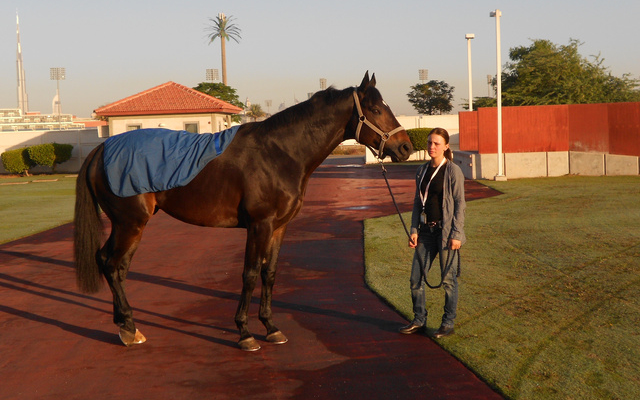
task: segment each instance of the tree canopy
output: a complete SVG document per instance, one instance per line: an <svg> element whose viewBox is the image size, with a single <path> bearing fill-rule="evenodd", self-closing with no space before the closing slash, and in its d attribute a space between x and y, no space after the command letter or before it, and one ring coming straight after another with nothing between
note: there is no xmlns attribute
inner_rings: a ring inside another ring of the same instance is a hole
<svg viewBox="0 0 640 400"><path fill-rule="evenodd" d="M420 114L432 115L449 113L453 108L452 104L454 87L452 87L443 81L432 80L426 83L422 83L411 86L412 91L408 93L409 101Z"/></svg>
<svg viewBox="0 0 640 400"><path fill-rule="evenodd" d="M474 109L485 107L496 107L497 103L495 97L492 97L482 96L480 97L474 97L473 105ZM468 102L466 102L461 106L466 110L468 110Z"/></svg>
<svg viewBox="0 0 640 400"><path fill-rule="evenodd" d="M244 109L244 104L240 101L235 89L222 83L201 82L194 89L236 106ZM232 116L232 121L240 123L241 119L239 115Z"/></svg>
<svg viewBox="0 0 640 400"><path fill-rule="evenodd" d="M249 109L246 114L249 117L253 119L253 121L258 121L256 120L263 117L267 114L262 110L262 107L258 104L251 104L250 108Z"/></svg>
<svg viewBox="0 0 640 400"><path fill-rule="evenodd" d="M640 101L640 93L637 89L639 80L630 78L629 73L619 77L613 76L603 64L604 60L599 56L592 56L592 60L582 57L578 50L581 43L571 38L568 45L557 45L548 40L534 40L530 46L520 46L509 49L510 62L506 63L502 79L503 105L508 106L566 104L602 103L630 101Z"/></svg>

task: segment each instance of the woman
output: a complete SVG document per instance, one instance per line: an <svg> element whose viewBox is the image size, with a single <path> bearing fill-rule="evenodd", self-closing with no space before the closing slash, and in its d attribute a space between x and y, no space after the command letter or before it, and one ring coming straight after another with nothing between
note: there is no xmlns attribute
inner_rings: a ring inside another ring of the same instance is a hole
<svg viewBox="0 0 640 400"><path fill-rule="evenodd" d="M448 252L451 251L449 262L452 266L443 280L443 287L445 291L445 305L441 325L433 336L438 338L450 335L454 332L454 326L458 297L457 269L458 261L455 257L459 257L458 252L453 252L461 247L466 240L463 228L466 204L464 194L464 177L460 168L452 162L452 155L449 145L449 134L444 128L434 128L428 137L428 153L432 160L419 167L416 176L416 192L414 200L409 247L415 248L410 280L414 317L413 321L400 329L400 333L409 334L424 330L426 326L427 312L425 302L425 282L424 271L428 271L435 258L439 254L441 272L445 270Z"/></svg>

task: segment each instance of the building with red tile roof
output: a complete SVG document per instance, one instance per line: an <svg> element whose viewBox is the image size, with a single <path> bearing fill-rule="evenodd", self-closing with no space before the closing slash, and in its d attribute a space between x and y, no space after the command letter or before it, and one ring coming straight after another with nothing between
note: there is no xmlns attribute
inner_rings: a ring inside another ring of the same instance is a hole
<svg viewBox="0 0 640 400"><path fill-rule="evenodd" d="M185 130L199 133L220 131L226 129L229 123L228 116L242 112L242 109L231 104L191 88L171 81L96 109L94 112L97 117L108 122L108 129L101 129L100 137L108 137L134 129L155 128L160 127L177 130Z"/></svg>

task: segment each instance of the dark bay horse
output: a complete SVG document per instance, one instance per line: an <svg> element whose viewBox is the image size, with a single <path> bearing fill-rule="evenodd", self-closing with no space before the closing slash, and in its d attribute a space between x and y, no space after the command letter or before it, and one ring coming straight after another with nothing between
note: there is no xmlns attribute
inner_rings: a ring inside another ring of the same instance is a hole
<svg viewBox="0 0 640 400"><path fill-rule="evenodd" d="M272 291L276 273L276 263L287 225L300 210L310 175L343 140L355 138L361 143L378 150L380 157L390 156L393 161L405 161L413 151L410 140L375 86L375 74L370 78L367 72L359 87L340 90L332 88L316 93L308 100L291 107L261 122L243 124L224 153L211 161L187 185L163 191L124 197L115 196L108 184L103 163L104 145L100 145L89 154L79 173L76 190L74 245L78 286L86 293L95 293L100 287L104 276L113 295L114 321L120 328L120 338L126 346L146 341L135 326L124 288L125 278L147 222L159 209L186 223L210 227L245 228L247 232L242 294L234 320L240 332L239 347L246 351L258 350L260 346L250 333L247 326L250 301L259 275L263 281L258 319L266 326L268 343L284 343L288 340L273 323L271 307ZM111 234L102 246L101 208L111 222Z"/></svg>

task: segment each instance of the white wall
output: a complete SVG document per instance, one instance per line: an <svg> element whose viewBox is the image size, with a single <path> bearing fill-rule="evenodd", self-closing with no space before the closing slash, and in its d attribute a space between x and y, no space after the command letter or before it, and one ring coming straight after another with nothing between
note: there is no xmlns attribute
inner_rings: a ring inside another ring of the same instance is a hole
<svg viewBox="0 0 640 400"><path fill-rule="evenodd" d="M434 128L438 127L446 129L451 136L459 134L459 123L458 114L453 114L451 115L429 115L407 116L401 115L396 117L399 122L405 129L422 128Z"/></svg>
<svg viewBox="0 0 640 400"><path fill-rule="evenodd" d="M184 130L184 123L197 123L199 126L199 133L215 133L227 129L225 122L225 116L221 114L176 114L174 115L137 116L109 117L109 135L112 136L128 131L127 126L133 124L140 125L142 129L151 128L162 128L174 130Z"/></svg>
<svg viewBox="0 0 640 400"><path fill-rule="evenodd" d="M408 116L401 115L396 117L398 121L405 129L424 128L434 128L438 127L446 129L450 136L450 144L455 149L459 143L459 121L457 113L452 115L430 115ZM416 152L410 157L409 161L424 160L428 159L428 155L425 155L424 152ZM367 148L365 158L365 163L377 163L378 161L372 153ZM388 156L383 162L391 162ZM347 141L342 144L352 144Z"/></svg>
<svg viewBox="0 0 640 400"><path fill-rule="evenodd" d="M0 154L5 151L41 144L50 143L70 144L74 146L72 152L72 156L70 160L56 167L56 172L69 173L76 173L80 168L84 159L94 148L105 140L98 137L98 131L95 127L86 129L78 130L48 131L30 131L8 132L0 133ZM50 168L38 167L32 172L50 172ZM7 172L0 161L0 173L7 173Z"/></svg>

